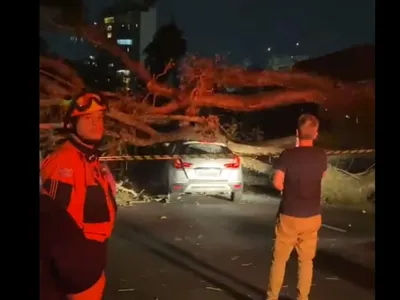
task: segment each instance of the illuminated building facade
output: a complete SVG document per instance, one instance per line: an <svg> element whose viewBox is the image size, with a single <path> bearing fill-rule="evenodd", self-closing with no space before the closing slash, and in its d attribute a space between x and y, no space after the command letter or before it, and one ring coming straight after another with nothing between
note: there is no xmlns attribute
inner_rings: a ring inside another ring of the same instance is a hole
<svg viewBox="0 0 400 300"><path fill-rule="evenodd" d="M115 41L127 54L132 61L144 61L143 51L147 44L151 42L152 38L156 31L156 18L157 16L155 7L149 8L134 2L122 2L106 10L103 14L102 26L106 39ZM111 56L107 53L102 52L101 55L108 57L109 61L108 65L110 73L116 77L116 91L128 92L135 88L136 84L136 80L135 75L122 64L119 58Z"/></svg>

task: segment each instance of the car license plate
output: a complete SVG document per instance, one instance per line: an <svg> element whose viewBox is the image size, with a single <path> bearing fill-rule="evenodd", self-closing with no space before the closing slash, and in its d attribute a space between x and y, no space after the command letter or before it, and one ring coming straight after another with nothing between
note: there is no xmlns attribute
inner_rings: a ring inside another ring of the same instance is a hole
<svg viewBox="0 0 400 300"><path fill-rule="evenodd" d="M196 175L203 177L218 177L220 175L220 171L217 169L207 169L203 170L199 169L201 170L196 170Z"/></svg>

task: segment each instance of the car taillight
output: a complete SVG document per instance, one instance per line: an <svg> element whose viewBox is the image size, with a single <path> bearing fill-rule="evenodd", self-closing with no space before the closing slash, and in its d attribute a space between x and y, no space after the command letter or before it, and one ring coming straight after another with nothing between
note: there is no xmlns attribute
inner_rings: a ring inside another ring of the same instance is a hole
<svg viewBox="0 0 400 300"><path fill-rule="evenodd" d="M187 162L183 162L179 159L175 159L174 162L174 168L179 169L188 168L192 166L192 164Z"/></svg>
<svg viewBox="0 0 400 300"><path fill-rule="evenodd" d="M239 168L240 166L240 158L239 156L235 156L233 159L233 163L228 163L224 165L227 168Z"/></svg>

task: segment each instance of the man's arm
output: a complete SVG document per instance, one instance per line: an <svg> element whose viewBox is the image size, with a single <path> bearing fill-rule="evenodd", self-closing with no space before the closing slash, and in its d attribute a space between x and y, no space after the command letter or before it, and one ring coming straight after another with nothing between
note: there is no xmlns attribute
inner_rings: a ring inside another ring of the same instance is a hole
<svg viewBox="0 0 400 300"><path fill-rule="evenodd" d="M43 163L41 169L42 189L41 193L49 195L52 199L57 201L64 208L68 207L70 202L73 189L74 177L73 169L68 164L70 163L68 157L63 157L60 155L55 155L57 156L47 158Z"/></svg>
<svg viewBox="0 0 400 300"><path fill-rule="evenodd" d="M327 171L328 165L328 160L327 155L325 151L325 149L323 153L322 163L323 171L324 169L322 176L323 177L325 176Z"/></svg>
<svg viewBox="0 0 400 300"><path fill-rule="evenodd" d="M286 151L283 151L278 159L274 165L275 171L273 182L274 187L279 191L283 191L284 188L284 184L285 174L287 170L287 155Z"/></svg>
<svg viewBox="0 0 400 300"><path fill-rule="evenodd" d="M116 182L109 168L106 164L101 164L102 168L102 171L107 180L109 184L114 197L115 199L116 197L116 192L117 188L116 186Z"/></svg>
<svg viewBox="0 0 400 300"><path fill-rule="evenodd" d="M284 187L284 182L285 174L284 172L280 170L276 170L274 175L273 182L274 187L279 191L283 191Z"/></svg>

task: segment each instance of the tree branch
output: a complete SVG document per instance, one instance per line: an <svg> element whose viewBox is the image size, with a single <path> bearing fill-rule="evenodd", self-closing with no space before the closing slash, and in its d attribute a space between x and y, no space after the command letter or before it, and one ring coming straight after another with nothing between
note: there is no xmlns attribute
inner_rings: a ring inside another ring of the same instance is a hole
<svg viewBox="0 0 400 300"><path fill-rule="evenodd" d="M110 118L120 122L124 124L132 126L150 135L150 136L154 136L158 135L158 132L139 120L137 120L131 116L118 111L113 109L110 109L110 111L106 113L106 116Z"/></svg>
<svg viewBox="0 0 400 300"><path fill-rule="evenodd" d="M85 39L120 59L127 69L137 74L140 79L144 80L149 94L129 97L117 93L107 92L99 92L110 102L110 111L106 114L109 127L107 133L125 142L139 146L146 146L157 143L183 139L225 139L220 135L218 118L211 116L207 118L197 116L201 107L212 107L239 112L263 110L295 103L310 102L326 105L331 108L355 105L370 105L374 105L374 87L371 83L355 84L345 84L329 78L303 73L266 71L254 72L235 67L222 66L221 62L192 57L184 63L181 72L181 86L177 89L158 82L156 76L152 77L140 62L131 61L127 53L120 48L116 43L106 39L96 26L84 26L79 31ZM84 88L84 83L75 71L60 60L40 56L40 107L45 109L60 104L65 94L75 95ZM268 92L264 92L252 95L239 95L216 93L219 87L281 87ZM196 129L185 127L173 133L160 133L149 125L163 123L174 120L189 123L197 123ZM171 100L161 106L156 101L152 106L145 101L150 94L155 98L160 96ZM280 151L281 146L275 148L268 144L264 150L253 146L240 151ZM51 114L51 110L45 110L46 122L56 122L61 114ZM52 23L58 29L72 31L72 28ZM41 129L52 129L55 124L40 124ZM148 139L136 134L136 129L146 134ZM232 148L238 148L240 144L229 142ZM185 115L171 114L184 109ZM127 125L135 130L126 130ZM50 113L51 121L46 119Z"/></svg>

